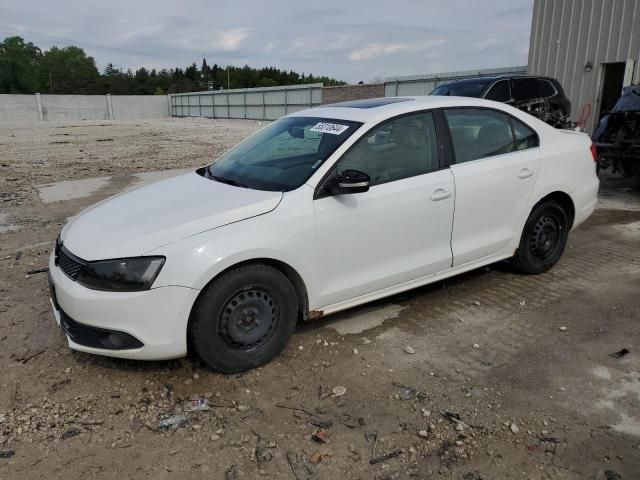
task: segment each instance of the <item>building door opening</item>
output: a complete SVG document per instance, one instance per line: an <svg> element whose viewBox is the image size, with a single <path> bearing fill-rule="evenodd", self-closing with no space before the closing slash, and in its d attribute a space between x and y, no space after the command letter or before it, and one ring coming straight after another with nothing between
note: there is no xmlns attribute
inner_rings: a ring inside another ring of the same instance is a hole
<svg viewBox="0 0 640 480"><path fill-rule="evenodd" d="M599 119L606 113L610 111L621 94L625 78L626 62L616 62L612 63L603 63L603 75L602 88L600 97L599 114Z"/></svg>

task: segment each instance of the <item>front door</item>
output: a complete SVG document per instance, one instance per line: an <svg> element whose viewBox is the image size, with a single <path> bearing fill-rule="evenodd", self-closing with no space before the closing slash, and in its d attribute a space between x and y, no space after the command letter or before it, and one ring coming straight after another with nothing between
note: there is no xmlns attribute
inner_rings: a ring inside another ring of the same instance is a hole
<svg viewBox="0 0 640 480"><path fill-rule="evenodd" d="M446 109L445 114L451 134L456 161L451 167L456 189L455 214L452 237L453 265L458 266L495 254L504 249L516 233L515 228L528 205L540 164L539 141L535 132L520 121L494 110L475 108Z"/></svg>
<svg viewBox="0 0 640 480"><path fill-rule="evenodd" d="M318 246L319 302L325 307L451 268L452 257L450 243L454 204L454 188L453 175L449 169L441 169L438 143L432 112L425 112L401 117L381 124L366 134L337 162L333 174L338 175L345 170L356 170L366 173L371 179L371 186L368 192L333 196L323 194L322 190L314 202Z"/></svg>

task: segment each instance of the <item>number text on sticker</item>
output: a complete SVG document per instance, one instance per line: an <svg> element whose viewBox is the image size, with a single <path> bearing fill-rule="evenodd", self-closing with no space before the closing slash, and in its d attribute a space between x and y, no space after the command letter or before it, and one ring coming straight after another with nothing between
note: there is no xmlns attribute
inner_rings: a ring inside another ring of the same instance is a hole
<svg viewBox="0 0 640 480"><path fill-rule="evenodd" d="M348 126L334 123L323 122L319 122L309 130L313 132L326 133L330 134L339 135L349 128Z"/></svg>

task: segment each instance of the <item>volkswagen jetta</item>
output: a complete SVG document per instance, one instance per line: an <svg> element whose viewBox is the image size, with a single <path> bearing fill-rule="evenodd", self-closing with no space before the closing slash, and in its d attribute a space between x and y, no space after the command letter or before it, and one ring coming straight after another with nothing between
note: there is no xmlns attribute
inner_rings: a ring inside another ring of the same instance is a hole
<svg viewBox="0 0 640 480"><path fill-rule="evenodd" d="M57 321L66 334L71 348L86 352L135 359L164 359L184 356L190 347L210 366L226 373L245 370L268 362L284 348L298 322L323 316L505 259L526 275L547 272L561 257L570 231L586 219L595 207L598 187L592 143L586 134L554 128L521 111L504 104L480 99L430 96L373 99L330 105L301 111L281 118L239 144L213 163L195 171L115 196L82 212L65 225L50 258L51 299Z"/></svg>

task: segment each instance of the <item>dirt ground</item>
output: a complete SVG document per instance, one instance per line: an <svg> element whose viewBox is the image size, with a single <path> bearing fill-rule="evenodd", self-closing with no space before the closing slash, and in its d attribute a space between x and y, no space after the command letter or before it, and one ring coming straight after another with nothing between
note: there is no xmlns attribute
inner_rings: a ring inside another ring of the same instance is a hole
<svg viewBox="0 0 640 480"><path fill-rule="evenodd" d="M222 375L205 368L195 358L149 363L116 360L71 352L52 317L43 267L52 244L66 218L104 197L162 175L139 172L191 168L205 163L259 127L259 122L174 119L155 122L81 122L74 124L0 125L0 452L0 479L62 478L93 479L154 478L208 479L453 478L466 480L521 479L640 479L640 183L606 177L600 207L589 221L571 234L569 246L558 267L538 277L518 275L502 263L299 327L285 352L270 365L239 375ZM623 348L630 352L614 359ZM188 411L205 404L205 410Z"/></svg>

